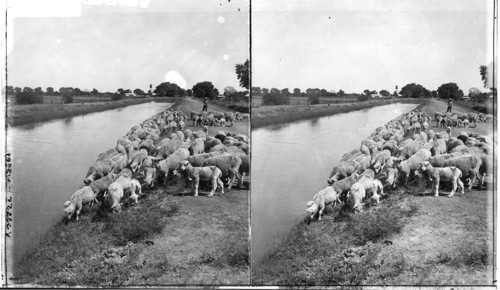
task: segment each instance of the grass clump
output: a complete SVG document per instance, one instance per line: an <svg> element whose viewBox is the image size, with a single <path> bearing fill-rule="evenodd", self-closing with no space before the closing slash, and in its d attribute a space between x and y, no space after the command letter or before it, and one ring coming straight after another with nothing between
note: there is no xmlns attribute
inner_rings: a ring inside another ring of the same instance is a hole
<svg viewBox="0 0 500 290"><path fill-rule="evenodd" d="M110 249L121 249L133 245L161 232L167 219L179 211L179 204L164 202L161 197L155 194L151 194L143 199L138 207L124 209L119 213L111 214L105 211L98 211L82 216L79 222L72 221L67 223L64 218L50 229L37 245L28 250L21 260L15 264L14 271L15 277L19 283L34 283L42 285L87 285L91 286L104 285L121 285L128 280L130 273L134 271L133 264L126 261L134 261L134 251L126 252L120 252L116 262L107 263L103 254Z"/></svg>
<svg viewBox="0 0 500 290"><path fill-rule="evenodd" d="M352 216L351 226L353 237L355 238L354 242L358 245L363 245L369 242L377 242L382 240L395 233L399 233L404 226L403 215L402 211L389 208L381 208L380 210L367 212Z"/></svg>

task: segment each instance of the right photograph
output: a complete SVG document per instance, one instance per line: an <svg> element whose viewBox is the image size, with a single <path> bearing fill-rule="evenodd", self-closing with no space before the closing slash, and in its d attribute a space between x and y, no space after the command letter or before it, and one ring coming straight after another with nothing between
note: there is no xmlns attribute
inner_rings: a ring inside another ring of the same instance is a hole
<svg viewBox="0 0 500 290"><path fill-rule="evenodd" d="M274 1L252 0L251 99L251 285L320 286L333 285L494 286L496 282L495 245L497 205L496 190L496 116L497 86L496 81L494 1L432 1L428 0L340 1Z"/></svg>

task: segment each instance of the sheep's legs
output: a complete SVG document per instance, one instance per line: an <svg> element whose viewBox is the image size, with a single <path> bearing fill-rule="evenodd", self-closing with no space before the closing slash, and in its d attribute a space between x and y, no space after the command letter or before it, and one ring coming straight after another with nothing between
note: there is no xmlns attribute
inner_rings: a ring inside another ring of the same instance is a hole
<svg viewBox="0 0 500 290"><path fill-rule="evenodd" d="M217 187L217 177L214 176L212 179L212 189L209 195L207 196L209 197L213 196L215 191L216 191Z"/></svg>
<svg viewBox="0 0 500 290"><path fill-rule="evenodd" d="M435 197L439 196L438 189L439 191L439 181L436 180L434 183Z"/></svg>
<svg viewBox="0 0 500 290"><path fill-rule="evenodd" d="M451 192L449 196L447 197L451 197L454 196L455 193L457 188L457 180L453 179L455 180L452 180L452 185L453 187Z"/></svg>
<svg viewBox="0 0 500 290"><path fill-rule="evenodd" d="M457 182L461 189L461 195L464 195L464 185L462 181L461 181L458 177Z"/></svg>
<svg viewBox="0 0 500 290"><path fill-rule="evenodd" d="M198 194L199 180L197 179L192 181L194 182L194 196L198 196Z"/></svg>
<svg viewBox="0 0 500 290"><path fill-rule="evenodd" d="M220 180L220 176L219 178L218 176L216 180L218 184L221 188L221 193L223 196L224 192L224 185L221 179Z"/></svg>

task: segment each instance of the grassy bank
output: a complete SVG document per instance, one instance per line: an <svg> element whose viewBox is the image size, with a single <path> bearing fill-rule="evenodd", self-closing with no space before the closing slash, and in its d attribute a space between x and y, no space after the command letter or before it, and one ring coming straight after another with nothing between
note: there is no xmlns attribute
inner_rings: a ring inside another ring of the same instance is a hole
<svg viewBox="0 0 500 290"><path fill-rule="evenodd" d="M61 219L40 239L38 243L28 250L20 262L14 265L14 277L8 282L16 285L35 285L63 287L72 286L94 286L175 285L249 285L248 207L249 193L249 184L245 181L243 190L233 189L220 196L220 191L210 198L206 197L209 191L200 187L200 196L194 197L184 182L175 177L167 186L152 190L142 190L146 195L137 206L124 208L121 213L109 214L99 211L99 205L95 205L93 209L86 207L78 222L66 222L61 209ZM192 110L201 109L202 103L198 100L183 98L175 100L174 108L188 113ZM248 122L238 122L234 127L224 129L244 134L248 134ZM210 128L211 132L222 128ZM187 127L196 130L200 128Z"/></svg>
<svg viewBox="0 0 500 290"><path fill-rule="evenodd" d="M97 112L138 104L154 101L165 102L171 102L175 100L174 98L142 98L126 99L117 101L97 102L63 104L44 104L22 105L7 106L7 116L6 120L8 125L14 126L63 118Z"/></svg>
<svg viewBox="0 0 500 290"><path fill-rule="evenodd" d="M374 107L384 105L391 104L396 102L405 103L418 103L420 100L410 99L399 99L397 100L374 100L363 102L353 102L338 104L322 105L303 105L297 106L291 105L265 106L258 108L252 108L251 118L252 128L258 128L271 125L282 124L297 121L322 117L341 113L345 113Z"/></svg>
<svg viewBox="0 0 500 290"><path fill-rule="evenodd" d="M338 206L334 208L328 207L322 221L311 222L306 219L294 227L289 234L278 240L272 250L258 263L252 266L252 284L259 285L493 285L493 222L495 218L493 212L493 191L492 187L485 191L472 190L463 196L456 196L449 198L445 195L434 198L430 188L417 182L390 192L388 197L381 200L380 206L370 208L359 214L344 214ZM437 111L446 110L446 103L439 100L425 100L418 108L432 115ZM492 123L479 123L476 128L468 128L464 131L492 133ZM453 110L467 112L467 108L456 106ZM442 131L432 122L430 129L437 131ZM452 136L456 136L461 129L453 130ZM442 189L442 193L450 190Z"/></svg>

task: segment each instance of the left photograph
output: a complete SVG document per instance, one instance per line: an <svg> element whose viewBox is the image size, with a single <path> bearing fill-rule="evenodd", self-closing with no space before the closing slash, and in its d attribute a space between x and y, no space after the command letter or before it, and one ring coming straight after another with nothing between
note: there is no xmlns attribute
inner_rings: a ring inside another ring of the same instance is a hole
<svg viewBox="0 0 500 290"><path fill-rule="evenodd" d="M5 90L6 121L7 201L7 217L5 247L6 285L11 286L68 287L194 285L246 285L250 284L249 206L250 194L249 161L250 147L249 82L249 1L153 1L67 1L64 6L48 7L23 6L24 2L12 3L7 9L7 82Z"/></svg>

